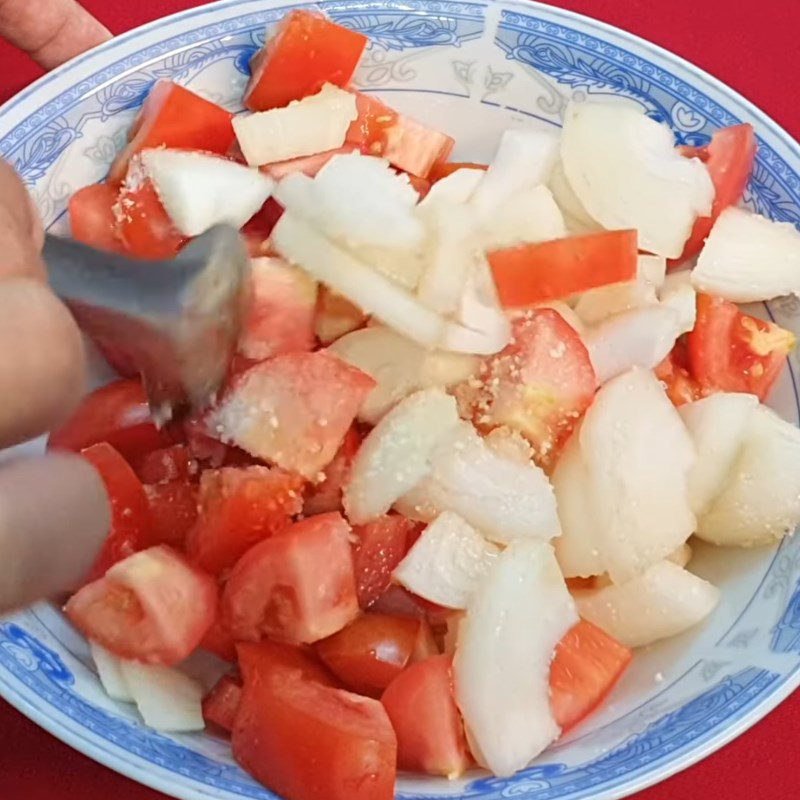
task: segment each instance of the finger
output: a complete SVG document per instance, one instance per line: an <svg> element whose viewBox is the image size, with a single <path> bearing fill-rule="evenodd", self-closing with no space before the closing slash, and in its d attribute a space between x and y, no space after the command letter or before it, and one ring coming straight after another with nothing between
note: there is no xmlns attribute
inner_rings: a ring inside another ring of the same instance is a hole
<svg viewBox="0 0 800 800"><path fill-rule="evenodd" d="M79 332L70 314L44 284L32 279L12 278L0 283L0 414L0 449L46 432L64 420L76 406L84 389L85 371L83 343Z"/></svg>
<svg viewBox="0 0 800 800"><path fill-rule="evenodd" d="M0 279L11 276L29 276L44 280L46 273L40 253L44 233L38 213L27 190L13 169L0 159L0 241Z"/></svg>
<svg viewBox="0 0 800 800"><path fill-rule="evenodd" d="M25 51L45 69L52 69L73 57L111 38L110 32L75 0L0 0L0 35Z"/></svg>
<svg viewBox="0 0 800 800"><path fill-rule="evenodd" d="M0 611L6 611L76 588L88 573L101 548L110 526L110 506L101 478L88 462L74 454L53 454L44 457L14 461L0 468L0 565Z"/></svg>

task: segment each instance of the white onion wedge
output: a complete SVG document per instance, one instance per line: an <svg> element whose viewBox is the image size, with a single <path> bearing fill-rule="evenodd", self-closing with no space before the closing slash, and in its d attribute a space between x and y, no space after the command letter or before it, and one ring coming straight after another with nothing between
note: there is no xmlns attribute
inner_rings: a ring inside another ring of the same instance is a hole
<svg viewBox="0 0 800 800"><path fill-rule="evenodd" d="M549 189L542 184L518 191L507 199L499 208L484 220L483 227L482 245L487 252L493 250L525 243L530 243L562 238L567 235L564 218Z"/></svg>
<svg viewBox="0 0 800 800"><path fill-rule="evenodd" d="M693 552L691 546L687 543L678 548L669 555L666 560L671 562L682 568L685 568L692 558Z"/></svg>
<svg viewBox="0 0 800 800"><path fill-rule="evenodd" d="M466 608L477 587L487 574L499 552L498 548L489 542L476 530L455 513L446 511L439 515L426 529L394 571L393 578L413 593L430 601L449 608L460 609Z"/></svg>
<svg viewBox="0 0 800 800"><path fill-rule="evenodd" d="M441 390L431 389L418 392L405 399L387 414L370 433L361 446L352 465L350 477L344 491L343 501L348 517L353 524L363 524L386 513L397 499L417 485L431 470L431 458L436 447L450 436L459 424L456 401Z"/></svg>
<svg viewBox="0 0 800 800"><path fill-rule="evenodd" d="M488 220L515 195L524 190L547 183L558 156L558 137L549 131L514 129L504 131L494 158L484 176L473 193L470 202L482 219Z"/></svg>
<svg viewBox="0 0 800 800"><path fill-rule="evenodd" d="M641 249L668 258L679 258L697 216L710 214L714 188L706 168L698 159L684 158L674 147L674 137L669 129L646 116L642 108L632 103L587 102L571 102L566 110L561 145L561 158L569 184L590 215L608 229L637 228Z"/></svg>
<svg viewBox="0 0 800 800"><path fill-rule="evenodd" d="M695 289L686 281L666 284L659 293L660 305L675 312L678 317L678 327L681 334L692 331L696 322L697 309Z"/></svg>
<svg viewBox="0 0 800 800"><path fill-rule="evenodd" d="M597 626L628 647L641 647L662 639L676 635L698 624L712 612L719 600L719 590L711 584L670 561L665 560L652 565L641 575L622 585L608 585L598 589L575 591L573 595L580 616Z"/></svg>
<svg viewBox="0 0 800 800"><path fill-rule="evenodd" d="M223 158L193 151L156 149L144 151L141 156L144 167L152 181L167 213L179 231L186 236L198 236L216 224L228 224L236 228L242 227L261 207L273 191L275 181L257 170Z"/></svg>
<svg viewBox="0 0 800 800"><path fill-rule="evenodd" d="M507 426L499 426L490 431L484 438L485 443L496 453L502 457L522 464L526 464L532 461L534 455L533 448L521 433Z"/></svg>
<svg viewBox="0 0 800 800"><path fill-rule="evenodd" d="M135 702L122 672L121 660L109 652L99 644L90 641L89 644L92 657L98 672L98 677L102 686L106 693L111 699L123 702Z"/></svg>
<svg viewBox="0 0 800 800"><path fill-rule="evenodd" d="M692 273L693 284L700 291L710 293L734 302L755 302L791 294L800 295L800 233L791 223L777 222L738 208L731 207L722 212L713 227Z"/></svg>
<svg viewBox="0 0 800 800"><path fill-rule="evenodd" d="M549 673L555 647L567 631L578 621L573 602L567 590L550 546L543 542L527 541L513 544L495 559L494 565L472 599L466 615L459 625L458 640L453 669L456 701L463 715L473 753L479 763L501 777L509 776L524 767L561 733L550 708Z"/></svg>
<svg viewBox="0 0 800 800"><path fill-rule="evenodd" d="M610 317L588 331L583 338L600 385L634 367L649 369L656 367L670 352L682 330L682 321L677 312L660 305L651 305L624 312Z"/></svg>
<svg viewBox="0 0 800 800"><path fill-rule="evenodd" d="M377 383L359 410L359 419L374 426L395 403L419 389L435 387L449 387L467 378L475 372L479 363L476 357L427 349L391 330L380 325L355 331L340 338L330 348L338 357L360 369L375 379Z"/></svg>
<svg viewBox="0 0 800 800"><path fill-rule="evenodd" d="M487 445L469 423L462 422L454 436L442 443L433 456L433 468L429 476L396 503L397 509L410 518L429 521L443 511L449 510L458 514L492 541L505 544L523 538L550 539L561 534L553 491L544 472L534 464L506 458Z"/></svg>
<svg viewBox="0 0 800 800"><path fill-rule="evenodd" d="M754 546L770 543L792 532L800 520L800 430L794 425L782 419L765 406L758 406L752 413L744 442L725 487L699 521L697 535L704 540L721 545Z"/></svg>
<svg viewBox="0 0 800 800"><path fill-rule="evenodd" d="M696 525L688 500L688 474L696 459L692 441L672 403L668 400L660 383L651 372L636 368L614 379L601 388L585 416L578 434L583 462L587 472L589 488L588 497L598 534L595 546L604 562L605 570L615 583L624 582L643 572L652 564L666 557L689 538ZM564 537L572 533L564 529Z"/></svg>
<svg viewBox="0 0 800 800"><path fill-rule="evenodd" d="M433 184L427 195L419 202L418 208L421 213L426 213L432 207L440 204L455 205L465 204L469 201L478 185L484 176L485 171L481 169L467 168L461 168Z"/></svg>
<svg viewBox="0 0 800 800"><path fill-rule="evenodd" d="M204 730L205 724L202 713L202 701L203 691L200 684L176 669L153 665L147 665L132 661L121 661L121 668L126 683L144 721L148 726L162 732L186 732Z"/></svg>
<svg viewBox="0 0 800 800"><path fill-rule="evenodd" d="M602 226L589 215L570 185L564 170L562 159L559 156L553 169L548 185L559 208L564 216L565 224L570 235L580 235L595 232L602 230Z"/></svg>
<svg viewBox="0 0 800 800"><path fill-rule="evenodd" d="M341 147L351 122L358 117L355 94L326 83L319 93L291 103L285 107L248 115L234 117L233 125L239 144L247 162L253 167L323 152Z"/></svg>
<svg viewBox="0 0 800 800"><path fill-rule="evenodd" d="M740 451L754 411L758 405L758 399L753 395L733 393L718 393L697 401L681 406L678 411L694 443L697 456L696 461L689 475L689 499L693 512L697 515L704 514L725 486Z"/></svg>

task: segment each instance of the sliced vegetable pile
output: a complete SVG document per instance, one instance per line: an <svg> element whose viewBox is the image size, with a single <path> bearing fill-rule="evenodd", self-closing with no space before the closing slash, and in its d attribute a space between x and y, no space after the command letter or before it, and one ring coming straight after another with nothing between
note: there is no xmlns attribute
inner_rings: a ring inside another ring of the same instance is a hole
<svg viewBox="0 0 800 800"><path fill-rule="evenodd" d="M131 375L94 392L49 444L83 453L102 474L113 502L113 530L86 583L67 603L66 614L90 640L102 682L112 697L137 704L146 723L165 731L224 729L241 766L288 800L389 800L398 768L454 778L475 763L501 776L512 775L603 702L639 647L685 631L710 615L718 600L718 589L687 569L692 535L714 544L752 546L784 537L800 520L800 432L762 405L795 342L792 334L735 306L800 291L800 232L736 207L752 168L757 143L749 124L720 131L704 149L676 149L670 131L628 104L571 103L560 135L521 128L505 132L490 166L449 162L453 141L349 85L367 39L310 11L287 15L254 61L244 115L236 116L168 80L157 83L106 183L81 190L70 201L73 235L91 244L147 258L169 256L214 224L241 227L254 257L239 349L223 394L206 414L155 427L139 381ZM209 694L176 667L199 647L231 663Z"/></svg>

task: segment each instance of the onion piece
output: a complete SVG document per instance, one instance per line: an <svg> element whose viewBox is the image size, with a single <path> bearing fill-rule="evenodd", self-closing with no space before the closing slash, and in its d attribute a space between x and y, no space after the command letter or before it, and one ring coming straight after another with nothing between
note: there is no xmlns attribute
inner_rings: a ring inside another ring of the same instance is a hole
<svg viewBox="0 0 800 800"><path fill-rule="evenodd" d="M165 732L186 732L203 730L205 726L202 710L203 691L201 685L178 670L155 665L147 665L132 661L121 661L121 670L132 697L145 723L155 730Z"/></svg>
<svg viewBox="0 0 800 800"><path fill-rule="evenodd" d="M490 572L473 597L466 615L458 627L458 641L453 668L456 701L463 715L472 751L477 761L500 777L509 776L524 767L561 733L550 708L549 678L550 666L557 643L578 620L573 602L567 590L550 546L543 542L525 541L513 544L497 557Z"/></svg>
<svg viewBox="0 0 800 800"><path fill-rule="evenodd" d="M499 551L497 547L486 541L482 535L455 513L445 511L439 515L425 530L393 573L393 578L413 593L430 601L449 608L460 609L466 608L477 587L489 571Z"/></svg>
<svg viewBox="0 0 800 800"><path fill-rule="evenodd" d="M122 671L121 660L97 643L89 641L91 654L98 673L98 677L105 692L111 699L123 702L135 702L126 682Z"/></svg>
<svg viewBox="0 0 800 800"><path fill-rule="evenodd" d="M754 395L731 393L719 393L682 406L677 410L694 442L697 458L689 476L689 499L693 512L697 515L704 514L725 486L740 451L754 411L758 405L758 400Z"/></svg>
<svg viewBox="0 0 800 800"><path fill-rule="evenodd" d="M691 547L687 542L667 556L666 560L682 568L685 568L692 558L693 552Z"/></svg>
<svg viewBox="0 0 800 800"><path fill-rule="evenodd" d="M752 411L744 442L731 472L732 477L706 513L700 517L696 534L701 538L712 543L722 545L755 546L770 543L792 532L800 520L800 430L763 405L759 405Z"/></svg>
<svg viewBox="0 0 800 800"><path fill-rule="evenodd" d="M355 94L326 83L317 94L293 102L285 107L233 118L233 127L243 154L252 167L333 150L342 146L351 123L358 117Z"/></svg>
<svg viewBox="0 0 800 800"><path fill-rule="evenodd" d="M561 158L569 184L590 215L609 230L633 228L638 229L640 249L668 258L678 258L698 216L709 216L714 195L714 187L706 167L697 159L684 158L674 147L674 137L669 129L646 116L642 108L635 104L588 102L571 102L566 110L561 145Z"/></svg>
<svg viewBox="0 0 800 800"><path fill-rule="evenodd" d="M593 536L585 538L585 548L597 550L607 572L615 583L624 582L643 572L652 564L666 557L689 538L696 525L688 500L688 476L695 459L693 443L676 410L665 394L662 386L651 372L636 368L601 387L578 432L582 459L586 468L589 490L587 498L595 522ZM577 533L564 527L564 538Z"/></svg>
<svg viewBox="0 0 800 800"><path fill-rule="evenodd" d="M582 235L602 230L602 226L589 215L570 185L565 173L562 160L559 156L552 171L548 185L560 210L564 216L565 224L570 235Z"/></svg>
<svg viewBox="0 0 800 800"><path fill-rule="evenodd" d="M415 486L430 473L433 453L439 444L447 439L459 424L456 401L439 389L427 389L409 396L388 413L369 434L363 442L352 464L349 481L344 490L343 501L349 520L354 524L364 524L386 513L395 501Z"/></svg>
<svg viewBox="0 0 800 800"><path fill-rule="evenodd" d="M257 170L223 158L194 151L154 149L144 151L141 156L144 168L149 176L169 217L182 234L189 237L198 236L215 225L228 224L239 229L259 210L273 191L275 181Z"/></svg>
<svg viewBox="0 0 800 800"><path fill-rule="evenodd" d="M548 188L543 184L518 191L507 199L503 204L484 221L482 241L484 250L489 251L522 244L551 240L565 237L567 233L563 216Z"/></svg>
<svg viewBox="0 0 800 800"><path fill-rule="evenodd" d="M432 207L440 204L453 205L464 204L468 202L484 176L486 170L469 168L460 168L432 185L428 193L418 204L418 209L421 213L425 213Z"/></svg>
<svg viewBox="0 0 800 800"><path fill-rule="evenodd" d="M621 585L608 585L598 589L580 590L573 593L578 612L582 618L596 625L627 647L640 647L680 633L698 624L712 612L719 600L719 590L708 582L696 576L674 563L665 560L653 564L644 573Z"/></svg>
<svg viewBox="0 0 800 800"><path fill-rule="evenodd" d="M692 282L699 291L713 294L734 302L751 302L767 300L780 296L792 294L800 295L800 232L790 223L773 221L764 217L736 207L728 207L717 219L700 254L696 267L692 272Z"/></svg>

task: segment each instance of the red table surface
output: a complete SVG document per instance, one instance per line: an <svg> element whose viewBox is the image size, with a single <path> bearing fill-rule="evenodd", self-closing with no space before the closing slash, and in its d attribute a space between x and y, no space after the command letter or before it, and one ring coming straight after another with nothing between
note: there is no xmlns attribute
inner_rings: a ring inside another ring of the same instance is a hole
<svg viewBox="0 0 800 800"><path fill-rule="evenodd" d="M739 0L707 0L689 5L668 0L558 0L551 4L593 16L642 36L694 62L746 96L797 137L800 133L800 108L792 88L798 62L797 37L800 27L800 0ZM800 694L796 694L741 738L692 768L636 796L640 800L700 800L720 796L728 800L793 798L799 795L800 781L796 776L797 748L796 731L800 729ZM158 800L164 796L135 784L68 748L0 701L0 800L52 800L69 797L112 798L116 800ZM199 5L191 0L85 0L84 4L116 34L164 15ZM0 100L5 100L38 76L39 70L26 58L0 42Z"/></svg>

